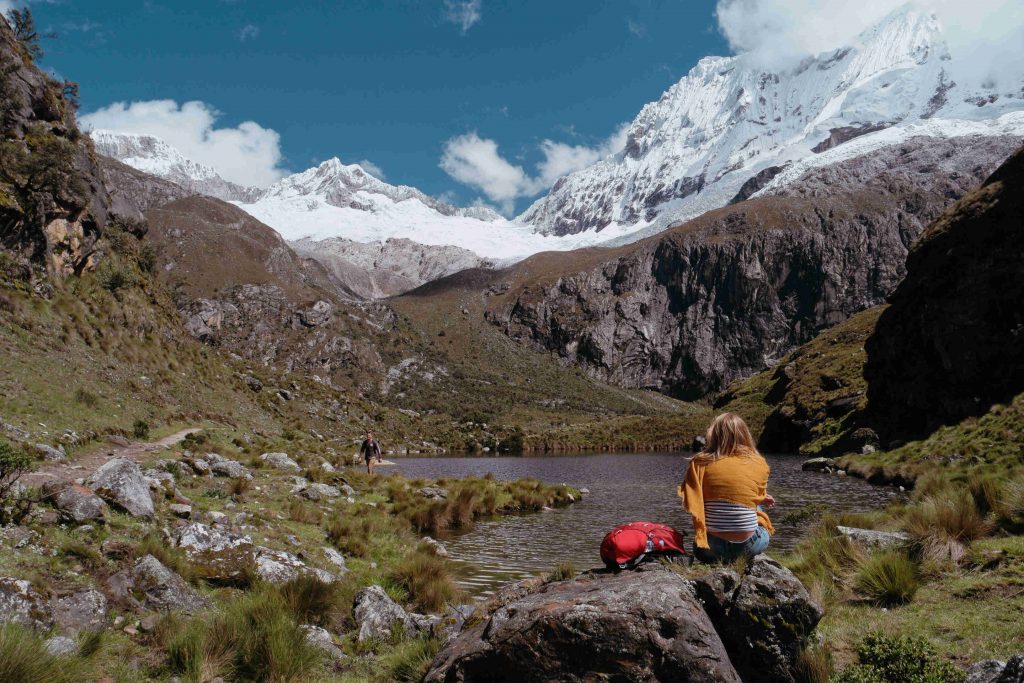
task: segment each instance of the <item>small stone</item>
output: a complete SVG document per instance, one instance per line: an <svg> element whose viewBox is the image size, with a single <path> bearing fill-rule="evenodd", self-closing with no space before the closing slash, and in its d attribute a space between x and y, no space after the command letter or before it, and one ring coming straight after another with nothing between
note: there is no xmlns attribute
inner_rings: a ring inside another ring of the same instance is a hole
<svg viewBox="0 0 1024 683"><path fill-rule="evenodd" d="M140 620L139 627L143 632L150 633L155 630L158 623L158 617L155 615L150 615Z"/></svg>
<svg viewBox="0 0 1024 683"><path fill-rule="evenodd" d="M188 505L174 503L168 506L168 508L172 515L178 518L185 519L189 519L192 514L192 507Z"/></svg>
<svg viewBox="0 0 1024 683"><path fill-rule="evenodd" d="M340 573L344 573L348 571L345 559L343 555L335 549L331 547L324 547L323 550L326 559L337 567Z"/></svg>
<svg viewBox="0 0 1024 683"><path fill-rule="evenodd" d="M422 542L431 548L432 552L439 557L448 557L448 553L446 548L443 543L429 536L422 537Z"/></svg>
<svg viewBox="0 0 1024 683"><path fill-rule="evenodd" d="M300 493L304 497L312 501L320 501L320 500L337 498L341 496L341 492L336 487L321 483L312 483Z"/></svg>
<svg viewBox="0 0 1024 683"><path fill-rule="evenodd" d="M242 463L231 460L224 460L212 464L210 468L214 475L236 479L240 478L248 480L252 480L252 476Z"/></svg>
<svg viewBox="0 0 1024 683"><path fill-rule="evenodd" d="M78 530L81 533L86 534L90 533L94 531L94 526L87 524L79 527Z"/></svg>
<svg viewBox="0 0 1024 683"><path fill-rule="evenodd" d="M446 500L448 497L448 492L444 488L433 486L427 486L429 487L424 487L418 490L418 493L425 498L433 500Z"/></svg>
<svg viewBox="0 0 1024 683"><path fill-rule="evenodd" d="M43 443L35 444L35 448L43 457L47 461L54 462L58 462L66 459L67 456L63 446L54 447Z"/></svg>
<svg viewBox="0 0 1024 683"><path fill-rule="evenodd" d="M74 640L65 636L56 636L49 639L45 642L45 646L47 653L54 657L71 656L75 654L78 649Z"/></svg>
<svg viewBox="0 0 1024 683"><path fill-rule="evenodd" d="M312 625L302 625L300 628L306 633L305 639L310 645L327 653L330 658L337 661L348 658L335 644L329 632L322 628Z"/></svg>
<svg viewBox="0 0 1024 683"><path fill-rule="evenodd" d="M837 531L851 540L866 546L877 548L886 548L906 546L912 543L914 539L911 535L904 532L892 532L872 530L841 526L836 526Z"/></svg>
<svg viewBox="0 0 1024 683"><path fill-rule="evenodd" d="M138 629L136 625L130 625L123 628L123 632L131 636L135 636L139 633Z"/></svg>

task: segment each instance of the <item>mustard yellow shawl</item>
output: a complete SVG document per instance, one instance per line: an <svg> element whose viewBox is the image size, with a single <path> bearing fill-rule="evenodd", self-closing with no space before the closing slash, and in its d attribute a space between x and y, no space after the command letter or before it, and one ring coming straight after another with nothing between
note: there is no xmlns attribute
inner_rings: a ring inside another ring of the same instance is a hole
<svg viewBox="0 0 1024 683"><path fill-rule="evenodd" d="M765 498L770 467L763 457L756 453L738 454L715 459L699 456L692 459L689 465L684 483L678 488L678 494L683 500L683 508L692 515L697 548L709 548L704 513L704 501L727 501L755 509ZM763 510L757 509L758 523L773 535L774 529L768 516Z"/></svg>

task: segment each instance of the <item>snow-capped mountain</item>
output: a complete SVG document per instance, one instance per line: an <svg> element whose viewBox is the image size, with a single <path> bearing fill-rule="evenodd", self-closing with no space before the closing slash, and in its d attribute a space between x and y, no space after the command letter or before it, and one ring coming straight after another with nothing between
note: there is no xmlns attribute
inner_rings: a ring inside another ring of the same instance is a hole
<svg viewBox="0 0 1024 683"><path fill-rule="evenodd" d="M289 240L342 238L361 243L378 243L393 239L408 239L423 245L454 246L469 250L481 257L501 260L521 258L540 251L570 249L593 244L603 238L594 234L559 237L541 235L530 226L509 222L488 207L456 208L433 198L412 187L391 185L373 177L357 164L345 165L334 157L316 167L283 179L263 192L254 202L235 202L241 208L279 232Z"/></svg>
<svg viewBox="0 0 1024 683"><path fill-rule="evenodd" d="M944 43L936 18L907 6L862 34L856 45L806 59L789 71L765 72L748 56L705 58L658 100L645 106L631 124L625 150L559 180L548 194L536 202L516 220L546 234L563 235L599 230L615 238L634 238L730 202L746 181L758 173L761 186L789 163L804 169L819 163L830 163L917 135L1005 134L1024 131L1024 74L1003 74L998 84L955 83L957 66Z"/></svg>
<svg viewBox="0 0 1024 683"><path fill-rule="evenodd" d="M258 189L242 186L223 179L213 168L187 158L177 149L156 136L114 132L105 130L94 130L89 133L98 153L155 176L167 179L192 192L228 200L253 200L260 194Z"/></svg>

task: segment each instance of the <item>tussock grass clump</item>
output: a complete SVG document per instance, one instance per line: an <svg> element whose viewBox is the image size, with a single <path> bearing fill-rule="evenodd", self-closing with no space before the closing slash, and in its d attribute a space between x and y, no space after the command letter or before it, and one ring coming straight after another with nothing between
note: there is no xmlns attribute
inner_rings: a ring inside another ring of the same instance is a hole
<svg viewBox="0 0 1024 683"><path fill-rule="evenodd" d="M797 680L803 683L828 683L833 669L831 651L824 645L816 644L805 647L801 652L796 664Z"/></svg>
<svg viewBox="0 0 1024 683"><path fill-rule="evenodd" d="M787 563L788 567L808 586L815 598L824 603L837 599L842 588L842 584L836 580L863 559L863 552L836 530L836 525L846 521L833 515L825 514L818 525L811 528Z"/></svg>
<svg viewBox="0 0 1024 683"><path fill-rule="evenodd" d="M574 564L571 562L563 562L556 566L550 576L550 581L561 581L571 579L576 575L577 571Z"/></svg>
<svg viewBox="0 0 1024 683"><path fill-rule="evenodd" d="M229 488L230 495L235 499L240 499L246 493L252 489L253 485L252 479L249 479L245 477L237 477L232 479Z"/></svg>
<svg viewBox="0 0 1024 683"><path fill-rule="evenodd" d="M455 585L447 562L431 553L416 552L409 555L398 563L391 574L391 578L408 593L410 599L421 611L438 612L461 595Z"/></svg>
<svg viewBox="0 0 1024 683"><path fill-rule="evenodd" d="M856 590L879 605L890 606L905 604L912 600L920 585L918 566L903 553L895 551L886 551L873 554L861 562L854 577L854 586Z"/></svg>
<svg viewBox="0 0 1024 683"><path fill-rule="evenodd" d="M0 681L7 683L76 683L89 677L87 664L77 657L67 656L56 657L48 653L43 639L24 627L14 624L0 625Z"/></svg>
<svg viewBox="0 0 1024 683"><path fill-rule="evenodd" d="M1006 483L1003 487L995 508L996 521L1000 527L1012 533L1018 534L1024 531L1024 479L1017 479Z"/></svg>
<svg viewBox="0 0 1024 683"><path fill-rule="evenodd" d="M322 511L315 505L311 503L295 499L289 502L288 513L289 520L307 524L318 524L322 521L323 515Z"/></svg>
<svg viewBox="0 0 1024 683"><path fill-rule="evenodd" d="M399 683L418 683L423 679L442 644L440 640L431 638L404 641L398 645L388 653L381 657L381 663L387 675L383 679Z"/></svg>
<svg viewBox="0 0 1024 683"><path fill-rule="evenodd" d="M341 594L337 584L324 582L312 574L303 574L277 588L277 591L290 615L298 624L311 624L319 626L328 626L342 608Z"/></svg>
<svg viewBox="0 0 1024 683"><path fill-rule="evenodd" d="M925 639L906 636L888 636L877 632L869 635L861 642L857 649L858 664L849 667L832 679L833 683L958 683L966 678L965 674L950 663L938 661L933 647Z"/></svg>
<svg viewBox="0 0 1024 683"><path fill-rule="evenodd" d="M98 570L104 565L104 561L100 553L93 547L84 542L76 540L70 540L61 546L61 553L67 557L73 558L79 561L87 568L94 571Z"/></svg>
<svg viewBox="0 0 1024 683"><path fill-rule="evenodd" d="M195 618L171 635L166 645L170 669L190 681L208 681L218 676L237 681L272 681L281 683L306 680L319 663L322 656L306 642L304 632L292 618L281 595L270 589L260 589L238 598L222 611Z"/></svg>
<svg viewBox="0 0 1024 683"><path fill-rule="evenodd" d="M976 500L968 491L961 488L927 496L919 503L906 509L904 513L904 528L918 540L921 545L923 559L927 564L937 566L958 566L972 542L989 534L992 526L979 509Z"/></svg>
<svg viewBox="0 0 1024 683"><path fill-rule="evenodd" d="M396 529L393 519L385 513L375 508L364 506L360 506L343 514L336 513L323 522L328 541L344 554L362 558L368 557L373 546L382 544L385 539L394 537Z"/></svg>

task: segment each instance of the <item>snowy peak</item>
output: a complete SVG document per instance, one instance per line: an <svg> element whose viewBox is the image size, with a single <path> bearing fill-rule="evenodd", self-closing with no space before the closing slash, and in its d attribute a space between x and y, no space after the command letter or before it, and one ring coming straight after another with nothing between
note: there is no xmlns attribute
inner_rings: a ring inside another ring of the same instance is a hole
<svg viewBox="0 0 1024 683"><path fill-rule="evenodd" d="M353 208L366 211L375 211L383 206L388 207L397 202L416 202L444 216L463 216L485 221L497 221L504 220L499 214L485 207L458 208L429 196L414 187L389 184L374 177L357 164L346 165L335 156L308 170L283 179L268 189L260 198L267 200L285 200L299 198L308 198L322 201L337 208Z"/></svg>
<svg viewBox="0 0 1024 683"><path fill-rule="evenodd" d="M547 234L565 235L594 230L620 233L660 227L724 205L735 195L744 182L762 170L800 160L888 128L914 127L924 120L935 120L928 134L954 134L960 121L989 121L1024 110L1021 87L1024 75L1016 74L1017 85L997 92L992 85L953 82L955 65L943 41L936 17L906 6L860 35L855 45L806 59L785 70L764 71L754 55L704 58L657 101L644 106L630 126L623 152L561 179L550 192L517 219Z"/></svg>
<svg viewBox="0 0 1024 683"><path fill-rule="evenodd" d="M226 200L251 200L259 194L259 189L246 187L225 180L212 168L188 158L161 138L149 135L124 133L105 130L95 130L89 133L99 154L112 158L136 169L173 182L194 193L207 195Z"/></svg>

